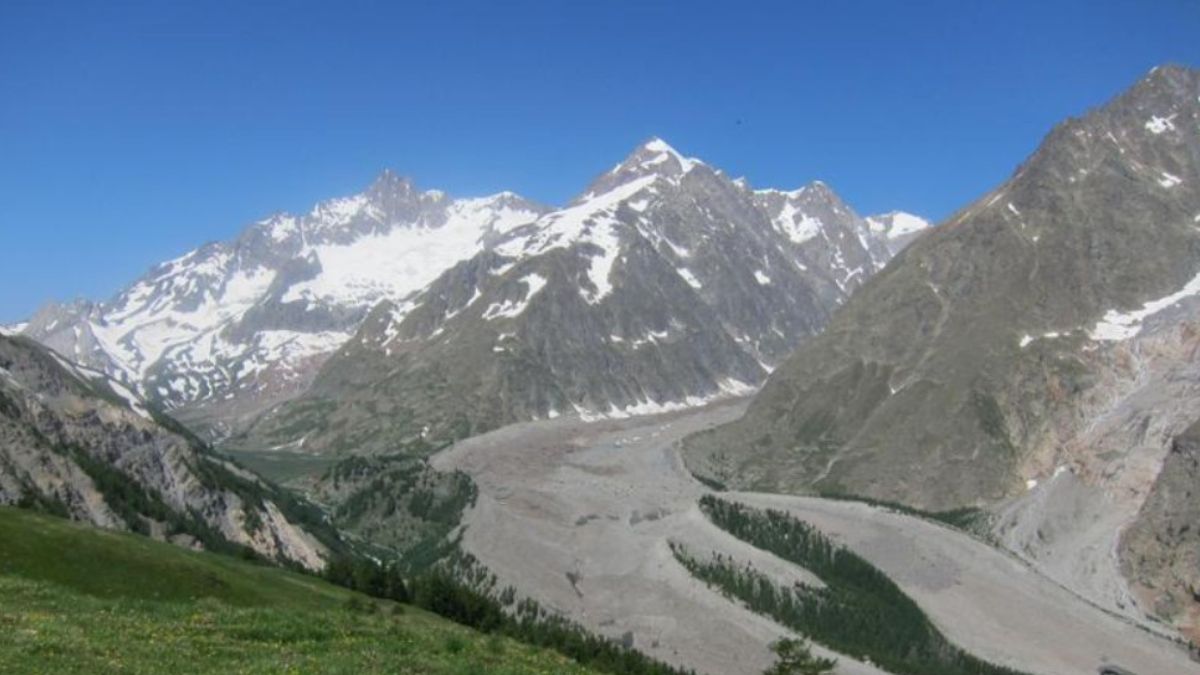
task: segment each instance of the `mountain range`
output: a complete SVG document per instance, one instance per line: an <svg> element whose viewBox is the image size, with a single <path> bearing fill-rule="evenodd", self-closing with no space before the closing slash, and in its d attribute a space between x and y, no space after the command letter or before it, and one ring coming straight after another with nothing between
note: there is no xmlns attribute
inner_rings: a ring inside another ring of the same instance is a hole
<svg viewBox="0 0 1200 675"><path fill-rule="evenodd" d="M421 444L434 446L513 421L577 414L592 417L628 415L694 406L721 396L748 394L799 342L819 332L835 309L929 223L903 212L862 219L820 181L792 191L755 190L653 138L602 175L565 208L551 209L508 192L477 199L453 199L385 170L362 194L318 203L308 215L277 214L251 225L234 241L209 244L159 265L106 303L48 304L19 331L124 384L208 439L251 448L299 447L322 454L386 452Z"/></svg>

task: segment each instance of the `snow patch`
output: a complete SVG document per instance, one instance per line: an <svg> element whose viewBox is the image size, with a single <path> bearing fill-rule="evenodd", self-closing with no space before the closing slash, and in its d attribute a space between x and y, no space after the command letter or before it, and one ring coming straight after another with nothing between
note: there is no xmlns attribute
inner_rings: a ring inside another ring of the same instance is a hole
<svg viewBox="0 0 1200 675"><path fill-rule="evenodd" d="M313 300L344 306L370 306L382 299L399 300L427 286L446 270L482 250L484 236L490 233L505 233L535 220L536 213L503 205L497 207L498 196L458 200L448 206L446 222L436 228L418 224L393 227L387 232L363 236L349 243L328 243L309 247L308 252L319 263L321 271L315 278L293 285L283 296L283 302Z"/></svg>
<svg viewBox="0 0 1200 675"><path fill-rule="evenodd" d="M920 232L930 227L930 222L916 215L900 211L895 211L879 216L872 216L865 219L871 232L883 235L890 240Z"/></svg>
<svg viewBox="0 0 1200 675"><path fill-rule="evenodd" d="M583 422L591 422L609 419L620 419L673 412L701 406L726 398L750 395L756 390L752 385L733 378L726 378L718 382L718 392L703 396L689 395L680 400L660 402L648 397L642 398L636 403L621 407L610 405L606 411L591 411L576 405L572 405Z"/></svg>
<svg viewBox="0 0 1200 675"><path fill-rule="evenodd" d="M669 335L669 331L654 331L652 330L643 336L632 340L631 343L632 347L637 348L647 344L656 343L667 338Z"/></svg>
<svg viewBox="0 0 1200 675"><path fill-rule="evenodd" d="M1171 131L1176 130L1172 120L1177 116L1175 114L1167 117L1152 116L1144 125L1147 130L1151 133L1157 135L1161 134L1169 130Z"/></svg>
<svg viewBox="0 0 1200 675"><path fill-rule="evenodd" d="M101 372L69 361L60 356L57 352L48 349L47 353L62 367L83 382L95 381L102 384L124 401L133 412L146 419L153 421L153 417L145 406L141 398L120 382L110 378Z"/></svg>
<svg viewBox="0 0 1200 675"><path fill-rule="evenodd" d="M279 214L260 222L260 225L272 241L277 244L281 244L287 241L297 234L301 233L300 223L298 219L293 216L286 214Z"/></svg>
<svg viewBox="0 0 1200 675"><path fill-rule="evenodd" d="M272 368L294 369L306 360L317 355L330 353L338 349L353 337L353 333L332 331L309 333L286 330L264 330L255 335L254 343L248 350L246 356L239 364L235 376L235 380L242 380Z"/></svg>
<svg viewBox="0 0 1200 675"><path fill-rule="evenodd" d="M1165 188L1171 188L1182 183L1182 179L1163 170L1161 178L1158 179L1158 183Z"/></svg>
<svg viewBox="0 0 1200 675"><path fill-rule="evenodd" d="M493 303L483 313L482 318L489 321L500 318L513 318L523 313L531 300L547 283L547 279L539 274L533 273L521 278L519 282L527 287L523 298L517 301L507 300L501 303Z"/></svg>
<svg viewBox="0 0 1200 675"><path fill-rule="evenodd" d="M801 244L817 236L821 231L823 225L820 221L801 211L792 202L786 202L779 214L774 220L775 228L795 243Z"/></svg>
<svg viewBox="0 0 1200 675"><path fill-rule="evenodd" d="M137 396L129 389L122 384L114 380L109 379L105 381L109 388L126 402L130 409L142 417L149 420L153 420L153 417L143 403L141 399Z"/></svg>
<svg viewBox="0 0 1200 675"><path fill-rule="evenodd" d="M1032 336L1028 334L1023 335L1019 343L1019 347L1023 349L1029 345L1029 344L1038 339L1053 339L1061 337L1063 334L1056 331L1044 333L1039 336Z"/></svg>
<svg viewBox="0 0 1200 675"><path fill-rule="evenodd" d="M697 166L703 164L699 160L692 158L685 157L660 138L655 138L645 144L644 148L651 152L658 153L655 157L643 163L643 166L651 166L664 163L670 159L676 160L681 167L683 173L687 173Z"/></svg>
<svg viewBox="0 0 1200 675"><path fill-rule="evenodd" d="M182 268L151 280L140 282L119 300L116 310L102 321L90 323L91 331L102 347L134 381L144 381L148 370L172 349L194 343L199 339L213 336L226 325L240 318L264 295L277 274L265 268L230 270L235 263L228 254L220 254L194 267ZM195 308L180 311L171 294L154 294L154 289L164 286L175 289L187 297L197 297ZM221 277L227 278L222 286Z"/></svg>
<svg viewBox="0 0 1200 675"><path fill-rule="evenodd" d="M321 222L322 226L330 228L345 225L364 212L368 215L376 215L366 195L360 194L349 197L331 199L316 205L310 213L310 217Z"/></svg>
<svg viewBox="0 0 1200 675"><path fill-rule="evenodd" d="M1109 310L1089 333L1091 339L1099 341L1123 341L1139 334L1145 319L1183 300L1200 293L1200 273L1180 290L1162 298L1146 302L1141 309L1128 312Z"/></svg>
<svg viewBox="0 0 1200 675"><path fill-rule="evenodd" d="M610 280L611 272L619 252L619 241L612 227L612 223L607 223L602 226L604 231L598 233L603 239L603 243L597 243L601 250L601 254L592 256L588 271L588 277L595 290L580 289L581 294L589 304L596 304L612 292L613 287Z"/></svg>
<svg viewBox="0 0 1200 675"><path fill-rule="evenodd" d="M701 289L703 284L686 268L678 268L677 271L680 276L694 289Z"/></svg>
<svg viewBox="0 0 1200 675"><path fill-rule="evenodd" d="M591 256L588 275L594 291L580 288L580 294L591 304L597 303L613 290L609 277L620 250L619 224L613 215L621 203L650 187L660 177L649 175L625 183L599 195L590 195L575 205L546 215L538 220L533 232L509 239L496 247L496 253L517 259L583 243L593 245L586 253Z"/></svg>

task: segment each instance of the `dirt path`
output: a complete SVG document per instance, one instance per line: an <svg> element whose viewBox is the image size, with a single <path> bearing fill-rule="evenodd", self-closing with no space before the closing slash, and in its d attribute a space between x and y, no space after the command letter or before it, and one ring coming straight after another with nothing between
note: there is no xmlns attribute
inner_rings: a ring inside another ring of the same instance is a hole
<svg viewBox="0 0 1200 675"><path fill-rule="evenodd" d="M435 467L467 471L480 486L479 500L468 514L463 542L501 581L605 635L628 640L651 656L703 672L735 675L761 672L771 661L766 645L787 633L784 628L733 603L694 579L674 560L667 543L677 540L697 552L718 551L748 562L783 582L816 580L804 570L740 542L707 522L695 503L707 490L685 472L674 444L695 431L736 418L745 407L740 401L672 415L591 423L567 419L516 425L460 443L435 457ZM857 504L814 499L740 493L732 495L749 503L786 508L845 542L891 575L955 641L982 656L1045 675L1093 674L1106 657L1143 675L1194 674L1198 669L1173 647L1083 603L1016 560L960 533L927 522ZM877 675L879 669L839 656L839 673Z"/></svg>

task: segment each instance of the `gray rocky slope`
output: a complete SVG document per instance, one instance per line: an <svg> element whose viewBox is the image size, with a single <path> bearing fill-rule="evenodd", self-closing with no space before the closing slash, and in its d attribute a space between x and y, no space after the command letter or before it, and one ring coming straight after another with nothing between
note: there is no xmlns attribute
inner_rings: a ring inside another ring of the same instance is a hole
<svg viewBox="0 0 1200 675"><path fill-rule="evenodd" d="M295 520L296 501L224 459L211 454L183 434L165 427L130 390L95 371L83 369L29 339L0 334L0 504L39 508L105 528L137 531L190 547L221 547L231 543L248 547L270 559L314 569L322 568L328 549L320 539Z"/></svg>
<svg viewBox="0 0 1200 675"><path fill-rule="evenodd" d="M571 415L587 418L620 417L692 406L720 397L751 392L797 344L820 331L833 311L888 261L903 236L911 236L925 222L910 216L903 227L893 227L891 218L872 223L860 217L819 181L794 191L755 190L653 138L595 181L572 203L497 237L482 251L448 270L412 299L377 305L354 337L323 365L308 392L270 410L229 443L231 447L300 449L318 454L422 452L451 441L517 421Z"/></svg>
<svg viewBox="0 0 1200 675"><path fill-rule="evenodd" d="M1200 72L1161 66L1107 105L1058 125L1010 179L906 249L847 303L824 331L778 368L740 421L690 439L685 450L690 468L700 476L732 486L774 491L850 493L935 510L969 506L991 511L994 537L1066 586L1104 606L1140 620L1156 615L1197 636L1196 538L1175 514L1195 512L1200 492L1187 488L1191 442L1179 438L1200 416L1200 373L1196 368L1200 279Z"/></svg>

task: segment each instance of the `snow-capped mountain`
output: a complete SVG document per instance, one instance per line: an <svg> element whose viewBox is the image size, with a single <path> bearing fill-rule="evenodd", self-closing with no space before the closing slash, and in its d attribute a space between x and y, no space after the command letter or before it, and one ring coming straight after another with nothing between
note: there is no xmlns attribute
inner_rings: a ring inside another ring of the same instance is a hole
<svg viewBox="0 0 1200 675"><path fill-rule="evenodd" d="M352 335L373 305L385 300L401 303L460 260L467 259L519 225L532 221L546 209L507 192L483 198L454 200L437 191L420 192L407 180L387 171L362 194L322 202L305 215L277 214L251 225L234 241L209 244L158 266L108 302L49 305L32 318L21 332L138 389L150 400L214 436L237 425L237 419L302 390L321 362Z"/></svg>
<svg viewBox="0 0 1200 675"><path fill-rule="evenodd" d="M592 355L643 347L695 329L708 343L699 352L683 347L656 384L611 381L589 384L591 392L548 394L519 407L536 416L577 409L597 415L748 390L802 338L819 330L831 310L888 260L895 246L894 237L858 216L820 182L793 191L753 190L654 138L599 178L570 205L555 211L507 192L483 198L452 199L437 190L421 191L388 170L361 194L321 202L305 215L278 213L249 226L233 241L208 244L160 265L105 303L49 304L21 328L23 333L126 384L208 437L220 439L244 427L264 411L307 390L324 361L353 337L376 307L362 338L388 353L423 342L434 348L459 312L490 327L517 322L532 297L570 291L596 329L593 337L557 336ZM614 289L640 294L637 316L627 316L629 300L610 302ZM468 269L479 269L479 279L455 290L455 280ZM571 261L556 271L544 266L557 256ZM694 360L709 350L721 367ZM626 355L604 356L630 365Z"/></svg>
<svg viewBox="0 0 1200 675"><path fill-rule="evenodd" d="M353 340L323 367L310 392L265 414L237 444L265 448L303 443L306 452L381 452L454 439L515 421L574 413L586 417L621 416L682 408L725 396L749 393L801 341L821 330L833 310L890 259L894 240L857 215L819 181L794 191L755 190L696 159L685 157L660 139L651 139L597 179L571 204L497 236L491 246L452 268L410 300L379 305Z"/></svg>

